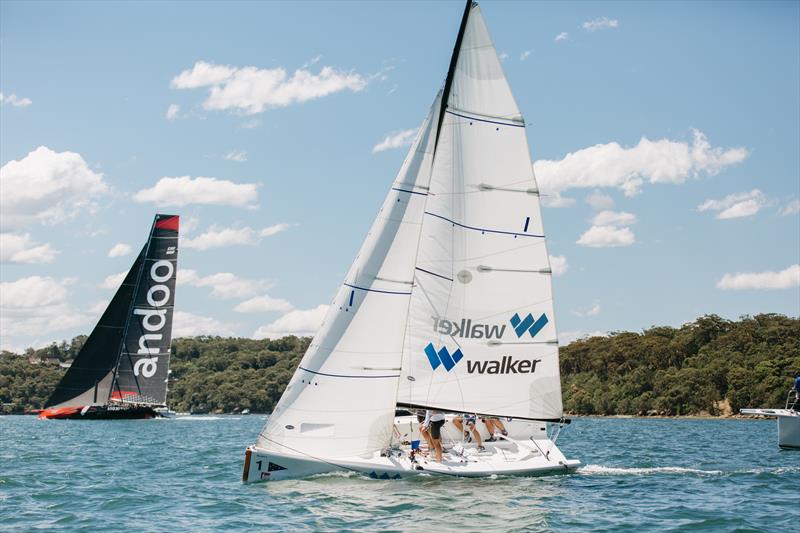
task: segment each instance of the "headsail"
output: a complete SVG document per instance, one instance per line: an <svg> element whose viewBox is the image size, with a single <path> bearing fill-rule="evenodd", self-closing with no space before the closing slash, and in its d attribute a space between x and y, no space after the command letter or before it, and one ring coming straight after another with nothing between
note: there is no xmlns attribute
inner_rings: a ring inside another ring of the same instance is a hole
<svg viewBox="0 0 800 533"><path fill-rule="evenodd" d="M258 447L284 452L298 452L312 456L339 457L371 454L384 448L390 442L406 319L413 278L414 260L428 187L439 98L437 97L415 140L362 247L329 309L322 326L306 353L258 440Z"/></svg>
<svg viewBox="0 0 800 533"><path fill-rule="evenodd" d="M78 407L95 404L105 404L111 399L128 399L143 403L164 404L166 393L166 380L171 333L177 252L178 216L156 215L148 240L81 350L47 402L45 407ZM142 334L161 335L160 340L153 337L145 338L144 349L157 349L158 353L138 354L138 341ZM157 369L149 376L151 369L147 361L137 363L144 358L159 357ZM126 344L135 354L122 362L120 356ZM157 306L156 312L140 304L147 302L148 294ZM167 300L162 289L153 289L156 284L163 285L169 293ZM138 368L140 376L131 371ZM149 318L146 328L142 323ZM150 314L137 313L137 309ZM161 260L170 263L169 268ZM125 396L121 391L132 393Z"/></svg>
<svg viewBox="0 0 800 533"><path fill-rule="evenodd" d="M433 407L447 410L536 419L559 419L562 415L557 338L554 318L549 260L544 238L538 192L532 169L524 125L478 5L471 4L456 60L436 151L420 240L398 395L398 404Z"/></svg>

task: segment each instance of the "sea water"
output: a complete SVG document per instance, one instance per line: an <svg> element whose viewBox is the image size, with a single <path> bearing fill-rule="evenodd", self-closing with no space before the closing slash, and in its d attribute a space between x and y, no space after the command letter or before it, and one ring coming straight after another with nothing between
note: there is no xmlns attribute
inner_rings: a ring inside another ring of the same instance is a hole
<svg viewBox="0 0 800 533"><path fill-rule="evenodd" d="M768 531L800 531L800 451L779 451L775 420L607 419L579 418L563 430L558 443L568 458L578 458L585 464L575 474L533 478L458 479L422 476L406 480L375 480L351 473L327 474L308 479L246 485L240 483L245 446L253 442L266 417L256 416L196 416L172 419L131 421L46 421L20 416L0 417L0 530L230 531L249 530L548 531L628 530L709 531L755 530Z"/></svg>

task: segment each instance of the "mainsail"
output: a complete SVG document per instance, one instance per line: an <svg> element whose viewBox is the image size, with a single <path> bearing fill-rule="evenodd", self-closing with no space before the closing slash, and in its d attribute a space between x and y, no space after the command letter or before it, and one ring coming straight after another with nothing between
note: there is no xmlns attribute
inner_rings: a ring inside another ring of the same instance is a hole
<svg viewBox="0 0 800 533"><path fill-rule="evenodd" d="M530 419L555 420L562 416L558 353L551 285L551 271L544 237L538 191L532 168L523 119L515 101L478 5L470 5L460 47L454 55L451 90L446 99L421 232L398 395L398 404Z"/></svg>
<svg viewBox="0 0 800 533"><path fill-rule="evenodd" d="M78 407L107 403L111 401L153 405L165 405L177 265L179 216L156 215L147 241L125 278L81 350L44 407Z"/></svg>

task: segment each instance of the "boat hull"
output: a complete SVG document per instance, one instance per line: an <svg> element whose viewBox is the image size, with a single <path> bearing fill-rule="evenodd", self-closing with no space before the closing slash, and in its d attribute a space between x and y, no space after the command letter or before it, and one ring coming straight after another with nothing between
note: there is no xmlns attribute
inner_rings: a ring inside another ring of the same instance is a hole
<svg viewBox="0 0 800 533"><path fill-rule="evenodd" d="M778 437L779 447L786 449L800 449L800 413L796 413L792 416L778 416Z"/></svg>
<svg viewBox="0 0 800 533"><path fill-rule="evenodd" d="M800 449L800 412L790 409L741 409L740 412L747 415L754 415L777 418L778 440L779 447L783 449Z"/></svg>
<svg viewBox="0 0 800 533"><path fill-rule="evenodd" d="M42 410L39 414L39 419L60 419L83 420L107 420L130 419L150 419L162 416L153 407L147 406L125 406L99 405L97 406L75 407L49 408Z"/></svg>
<svg viewBox="0 0 800 533"><path fill-rule="evenodd" d="M288 451L279 451L252 446L246 449L242 481L246 483L308 477L317 474L339 471L353 472L377 479L400 479L424 474L461 477L518 476L533 476L570 473L580 466L580 461L567 459L547 436L545 424L537 422L505 421L509 437L496 436L494 442L484 442L485 451L479 450L476 444L459 441L460 434L450 422L441 430L446 451L441 462L433 461L430 452L415 452L412 459L410 442L420 440L416 417L398 417L395 421L396 444L393 448L369 457L310 457ZM488 436L483 428L484 439Z"/></svg>

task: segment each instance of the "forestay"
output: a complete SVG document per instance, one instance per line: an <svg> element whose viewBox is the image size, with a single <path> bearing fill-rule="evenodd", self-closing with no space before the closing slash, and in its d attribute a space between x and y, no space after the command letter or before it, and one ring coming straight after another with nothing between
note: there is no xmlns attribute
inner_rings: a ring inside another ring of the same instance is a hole
<svg viewBox="0 0 800 533"><path fill-rule="evenodd" d="M560 419L562 412L557 341L552 298L550 265L543 231L538 191L532 170L524 122L509 87L478 5L472 4L463 35L435 155L419 245L398 394L398 404L504 416L548 420Z"/></svg>
<svg viewBox="0 0 800 533"><path fill-rule="evenodd" d="M414 142L355 260L328 311L323 323L258 439L257 447L267 450L329 458L370 455L386 447L390 442L406 321L413 280L414 261L428 189L439 101L437 97Z"/></svg>

